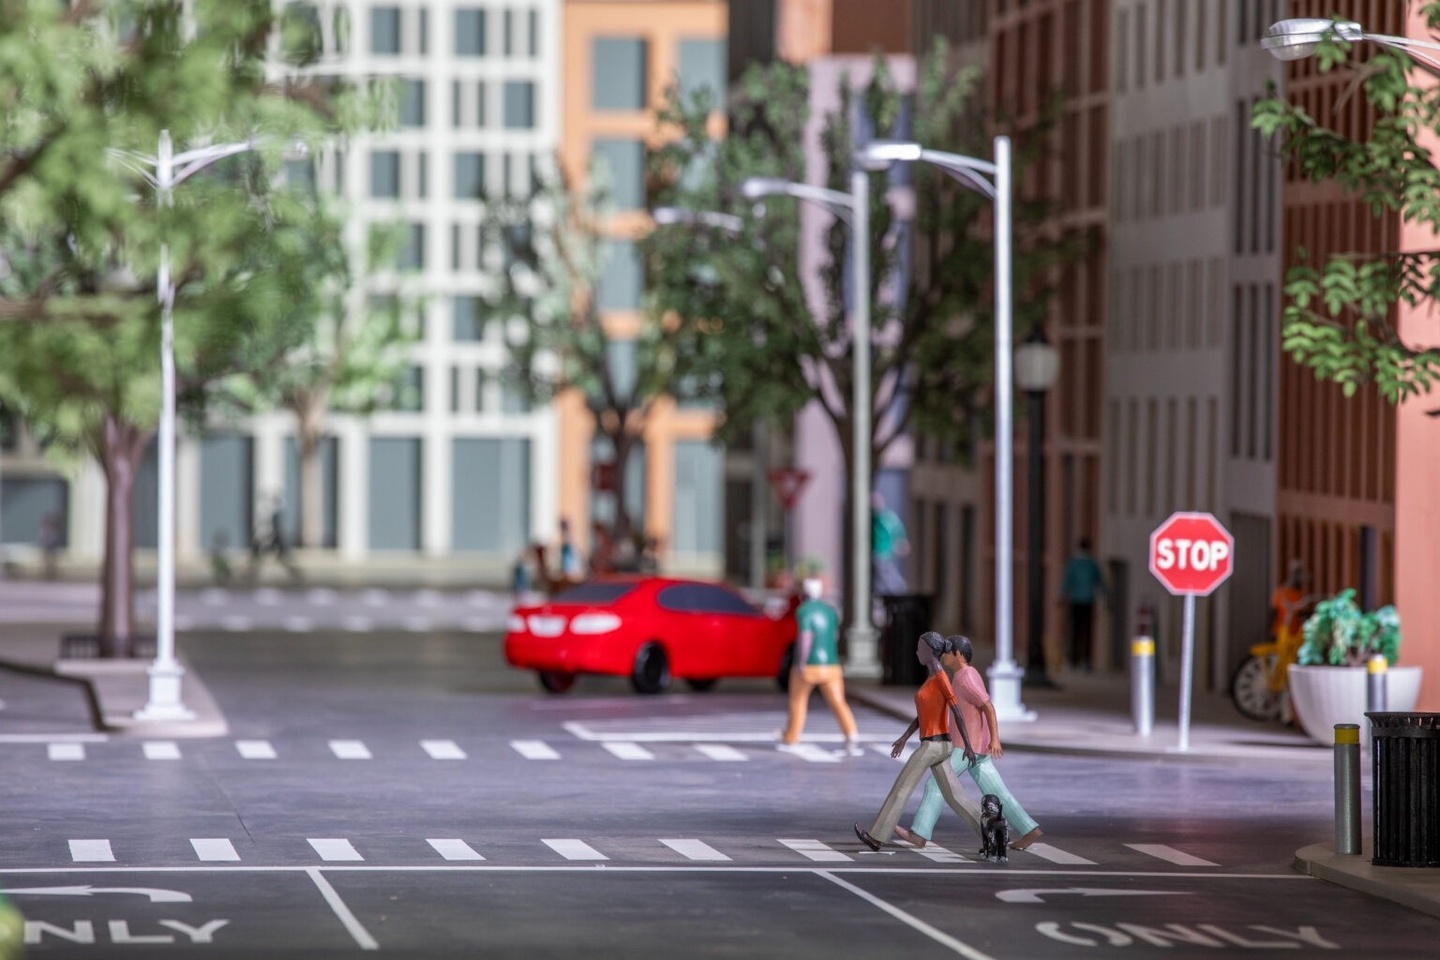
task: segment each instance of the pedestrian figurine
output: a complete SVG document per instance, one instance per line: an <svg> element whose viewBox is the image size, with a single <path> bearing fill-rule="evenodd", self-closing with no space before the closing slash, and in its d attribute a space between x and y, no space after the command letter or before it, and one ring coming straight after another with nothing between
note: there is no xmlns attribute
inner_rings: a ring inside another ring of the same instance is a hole
<svg viewBox="0 0 1440 960"><path fill-rule="evenodd" d="M911 733L919 729L921 743L902 768L868 832L857 822L853 827L858 838L873 850L878 851L895 829L910 794L927 772L950 807L979 835L981 826L978 806L960 791L948 761L953 751L949 723L952 716L964 746L963 756L972 765L976 757L948 675L962 666L961 656L949 640L935 632L927 632L920 637L917 656L923 646L943 669L934 670L915 695L916 719L892 746L891 757L899 757Z"/></svg>
<svg viewBox="0 0 1440 960"><path fill-rule="evenodd" d="M1108 598L1108 592L1102 571L1091 551L1091 542L1087 536L1078 540L1078 552L1067 561L1060 588L1060 600L1068 605L1070 617L1070 647L1068 661L1072 668L1089 672L1092 668L1094 606L1097 596L1103 599Z"/></svg>
<svg viewBox="0 0 1440 960"><path fill-rule="evenodd" d="M562 518L559 523L560 537L560 579L568 581L578 582L584 578L584 566L574 545L568 519Z"/></svg>
<svg viewBox="0 0 1440 960"><path fill-rule="evenodd" d="M991 760L1003 756L996 712L986 689L983 676L972 664L973 648L970 640L963 636L951 636L947 641L958 654L961 662L951 678L959 712L972 736L976 759L970 763L962 754L951 752L950 765L956 776L967 772L985 797L995 797L1013 831L1006 834L1008 848L1023 850L1041 837L1043 832L1009 790ZM926 784L922 799L908 830L897 825L894 829L896 836L917 847L925 847L941 814L943 799L933 779ZM919 651L921 662L933 673L943 669L927 646ZM898 742L902 747L916 727L913 723ZM1019 837L1011 843L1007 838L1012 834Z"/></svg>
<svg viewBox="0 0 1440 960"><path fill-rule="evenodd" d="M907 556L910 549L904 526L898 515L887 507L883 496L877 492L871 495L871 547L874 591L879 595L898 595L907 593L908 587L897 558Z"/></svg>
<svg viewBox="0 0 1440 960"><path fill-rule="evenodd" d="M217 529L212 532L210 546L210 559L213 578L217 584L224 585L229 584L232 578L232 570L229 558L229 542L228 533L223 529Z"/></svg>
<svg viewBox="0 0 1440 960"><path fill-rule="evenodd" d="M249 573L250 580L255 579L264 556L272 552L293 580L300 580L302 575L292 556L289 544L284 534L283 521L284 502L282 497L276 496L269 501L266 527L262 532L252 537Z"/></svg>
<svg viewBox="0 0 1440 960"><path fill-rule="evenodd" d="M797 627L796 651L789 679L788 694L788 720L779 749L794 748L804 728L811 692L818 687L823 698L834 714L845 738L846 750L851 756L859 756L863 751L859 742L857 725L845 699L843 673L838 650L839 617L834 608L822 599L823 583L818 577L809 577L803 583L804 600L795 612Z"/></svg>
<svg viewBox="0 0 1440 960"><path fill-rule="evenodd" d="M60 519L56 512L48 512L41 518L39 530L39 543L42 551L44 578L49 582L58 578L58 555L61 542Z"/></svg>

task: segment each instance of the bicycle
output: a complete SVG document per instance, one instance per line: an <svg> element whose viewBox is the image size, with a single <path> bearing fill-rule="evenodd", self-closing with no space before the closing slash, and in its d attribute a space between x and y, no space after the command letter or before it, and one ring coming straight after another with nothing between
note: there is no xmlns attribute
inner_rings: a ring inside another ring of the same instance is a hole
<svg viewBox="0 0 1440 960"><path fill-rule="evenodd" d="M1230 695L1240 713L1250 719L1263 722L1289 722L1290 716L1288 693L1288 667L1297 661L1298 651L1303 642L1302 622L1310 607L1321 598L1319 594L1313 594L1303 598L1292 607L1287 606L1285 623L1272 639L1249 647L1250 656L1241 662L1231 677Z"/></svg>

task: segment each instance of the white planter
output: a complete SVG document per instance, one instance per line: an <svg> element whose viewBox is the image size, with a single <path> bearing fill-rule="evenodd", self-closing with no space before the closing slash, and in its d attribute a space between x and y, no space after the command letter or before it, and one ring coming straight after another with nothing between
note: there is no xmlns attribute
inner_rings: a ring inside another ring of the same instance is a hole
<svg viewBox="0 0 1440 960"><path fill-rule="evenodd" d="M1304 731L1314 740L1325 745L1334 745L1334 725L1338 723L1356 723L1361 725L1363 737L1366 728L1365 711L1367 707L1367 667L1307 666L1291 665L1288 669L1288 683L1296 715ZM1418 697L1422 673L1420 666L1393 666L1388 671L1387 696L1387 710L1399 712L1414 711Z"/></svg>

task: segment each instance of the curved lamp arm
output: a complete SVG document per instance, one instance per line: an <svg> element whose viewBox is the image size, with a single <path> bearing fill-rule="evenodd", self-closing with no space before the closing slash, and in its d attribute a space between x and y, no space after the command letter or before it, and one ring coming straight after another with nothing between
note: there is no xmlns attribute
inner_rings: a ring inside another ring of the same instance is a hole
<svg viewBox="0 0 1440 960"><path fill-rule="evenodd" d="M1405 52L1430 74L1440 77L1440 43L1406 37L1367 33L1358 22L1320 18L1293 18L1276 22L1267 29L1260 42L1262 47L1278 59L1288 61L1302 59L1313 55L1323 40L1333 38L1353 43L1365 40Z"/></svg>

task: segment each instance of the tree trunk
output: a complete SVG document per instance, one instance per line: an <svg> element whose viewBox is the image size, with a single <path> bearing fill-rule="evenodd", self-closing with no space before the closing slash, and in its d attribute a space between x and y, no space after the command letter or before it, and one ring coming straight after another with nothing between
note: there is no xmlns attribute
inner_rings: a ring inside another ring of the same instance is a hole
<svg viewBox="0 0 1440 960"><path fill-rule="evenodd" d="M107 416L96 449L106 478L106 517L104 557L102 570L99 632L102 652L107 656L128 657L132 651L134 577L132 491L140 460L152 433Z"/></svg>
<svg viewBox="0 0 1440 960"><path fill-rule="evenodd" d="M301 479L298 504L300 520L299 545L305 547L322 547L324 537L323 518L323 465L319 455L321 441L320 418L313 404L297 409L297 453L299 458Z"/></svg>

